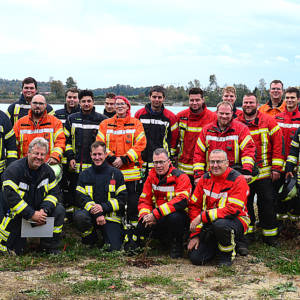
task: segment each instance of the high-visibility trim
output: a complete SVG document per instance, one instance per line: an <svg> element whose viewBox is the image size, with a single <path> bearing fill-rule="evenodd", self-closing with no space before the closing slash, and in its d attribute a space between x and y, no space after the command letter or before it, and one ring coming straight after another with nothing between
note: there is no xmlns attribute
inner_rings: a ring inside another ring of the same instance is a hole
<svg viewBox="0 0 300 300"><path fill-rule="evenodd" d="M198 170L204 171L205 167L205 163L194 163L193 166L194 173L197 169Z"/></svg>
<svg viewBox="0 0 300 300"><path fill-rule="evenodd" d="M205 146L202 142L200 138L197 139L197 143L198 147L203 151L201 152L205 152L206 151L206 147Z"/></svg>
<svg viewBox="0 0 300 300"><path fill-rule="evenodd" d="M191 200L196 203L198 200L198 199L194 194L191 196Z"/></svg>
<svg viewBox="0 0 300 300"><path fill-rule="evenodd" d="M270 136L271 136L276 132L281 129L280 128L277 124L270 132Z"/></svg>
<svg viewBox="0 0 300 300"><path fill-rule="evenodd" d="M93 231L93 225L92 227L85 231L81 233L81 237L86 237L92 233Z"/></svg>
<svg viewBox="0 0 300 300"><path fill-rule="evenodd" d="M54 133L54 137L53 138L55 142L56 140L59 134L60 136L61 133L65 133L64 132L62 127L61 129L59 129Z"/></svg>
<svg viewBox="0 0 300 300"><path fill-rule="evenodd" d="M132 162L133 160L133 162L138 160L138 154L132 149L130 149L127 153L127 154L130 158Z"/></svg>
<svg viewBox="0 0 300 300"><path fill-rule="evenodd" d="M247 135L244 139L240 145L240 149L243 150L246 146L249 141L253 141L252 137L250 136L252 135Z"/></svg>
<svg viewBox="0 0 300 300"><path fill-rule="evenodd" d="M94 201L90 201L85 204L84 208L86 211L90 211L90 210L96 203Z"/></svg>
<svg viewBox="0 0 300 300"><path fill-rule="evenodd" d="M86 195L86 193L85 188L82 187L78 185L77 184L76 191L80 192L85 195Z"/></svg>
<svg viewBox="0 0 300 300"><path fill-rule="evenodd" d="M254 165L254 159L252 157L244 156L246 157L242 157L241 160L242 164L247 164L245 163L249 164Z"/></svg>
<svg viewBox="0 0 300 300"><path fill-rule="evenodd" d="M300 126L300 124L296 124L294 123L290 124L284 123L278 123L278 125L282 128L299 128Z"/></svg>
<svg viewBox="0 0 300 300"><path fill-rule="evenodd" d="M256 130L250 130L251 136L261 134L268 134L269 131L268 128L260 128Z"/></svg>
<svg viewBox="0 0 300 300"><path fill-rule="evenodd" d="M119 186L116 192L116 196L117 195L121 192L125 190L126 190L126 185L122 184L124 185Z"/></svg>
<svg viewBox="0 0 300 300"><path fill-rule="evenodd" d="M146 193L141 193L140 198L146 198Z"/></svg>
<svg viewBox="0 0 300 300"><path fill-rule="evenodd" d="M54 233L58 234L62 232L63 225L59 225L61 226L54 226L53 230L53 234Z"/></svg>
<svg viewBox="0 0 300 300"><path fill-rule="evenodd" d="M222 197L226 197L227 199L228 194L227 192L217 193L209 191L211 190L203 189L203 192L208 196L212 197L216 199L220 199Z"/></svg>
<svg viewBox="0 0 300 300"><path fill-rule="evenodd" d="M121 218L117 216L105 216L105 220L107 220L113 222L121 223Z"/></svg>
<svg viewBox="0 0 300 300"><path fill-rule="evenodd" d="M118 211L119 209L119 204L117 200L118 199L113 198L112 197L109 201L112 206L113 210L114 211Z"/></svg>
<svg viewBox="0 0 300 300"><path fill-rule="evenodd" d="M53 204L55 207L58 202L58 200L55 196L51 195L47 195L44 199L43 201L48 201L52 203L53 203Z"/></svg>
<svg viewBox="0 0 300 300"><path fill-rule="evenodd" d="M1 240L0 243L0 251L5 252L7 252L7 247L1 244Z"/></svg>
<svg viewBox="0 0 300 300"><path fill-rule="evenodd" d="M56 147L52 149L50 155L54 153L58 153L61 157L63 154L63 149L60 147Z"/></svg>
<svg viewBox="0 0 300 300"><path fill-rule="evenodd" d="M135 180L139 180L141 178L140 169L138 168L134 168L136 169L131 169L121 170L122 173L124 177L125 182L126 181Z"/></svg>
<svg viewBox="0 0 300 300"><path fill-rule="evenodd" d="M187 197L188 199L190 197L190 193L187 191L179 191L181 192L176 192L175 194L176 196L183 195Z"/></svg>
<svg viewBox="0 0 300 300"><path fill-rule="evenodd" d="M52 133L54 132L54 128L45 128L41 129L21 129L20 131L20 135L29 134L33 134L48 133Z"/></svg>
<svg viewBox="0 0 300 300"><path fill-rule="evenodd" d="M48 186L49 180L50 179L46 178L45 179L41 181L37 187L37 189L41 188L43 186Z"/></svg>
<svg viewBox="0 0 300 300"><path fill-rule="evenodd" d="M254 226L253 225L249 225L248 228L247 233L251 234L254 233Z"/></svg>
<svg viewBox="0 0 300 300"><path fill-rule="evenodd" d="M157 190L163 192L174 192L175 190L174 186L158 186L154 184L152 184L152 188L153 190Z"/></svg>
<svg viewBox="0 0 300 300"><path fill-rule="evenodd" d="M28 205L24 200L22 200L18 202L11 210L13 213L13 215L21 213Z"/></svg>
<svg viewBox="0 0 300 300"><path fill-rule="evenodd" d="M107 129L106 134L120 135L129 134L134 134L136 131L136 129L132 129L120 130Z"/></svg>
<svg viewBox="0 0 300 300"><path fill-rule="evenodd" d="M69 151L73 150L72 146L70 144L66 144L66 149L64 150Z"/></svg>
<svg viewBox="0 0 300 300"><path fill-rule="evenodd" d="M19 189L18 185L17 185L11 180L5 180L3 183L3 187L6 186L8 186L12 188L15 192L19 194Z"/></svg>
<svg viewBox="0 0 300 300"><path fill-rule="evenodd" d="M139 142L144 136L145 138L145 134L143 130L136 138L136 142Z"/></svg>
<svg viewBox="0 0 300 300"><path fill-rule="evenodd" d="M85 187L86 195L88 195L93 201L93 186L86 185Z"/></svg>
<svg viewBox="0 0 300 300"><path fill-rule="evenodd" d="M63 131L64 129L64 133L66 137L66 138L70 136L70 132L64 127Z"/></svg>
<svg viewBox="0 0 300 300"><path fill-rule="evenodd" d="M263 236L277 236L278 232L278 228L276 227L277 228L269 229L263 229L262 232Z"/></svg>
<svg viewBox="0 0 300 300"><path fill-rule="evenodd" d="M181 162L178 162L178 169L182 170L185 174L189 175L193 175L194 174L193 165L194 164L185 164Z"/></svg>
<svg viewBox="0 0 300 300"><path fill-rule="evenodd" d="M99 140L105 142L105 137L103 133L99 131L98 130L97 139L101 139Z"/></svg>
<svg viewBox="0 0 300 300"><path fill-rule="evenodd" d="M215 209L211 209L207 211L210 219L212 222L216 220L217 218L218 220L217 212L217 208L213 208Z"/></svg>
<svg viewBox="0 0 300 300"><path fill-rule="evenodd" d="M15 133L13 129L11 129L5 136L5 140L7 140L13 136L14 136Z"/></svg>
<svg viewBox="0 0 300 300"><path fill-rule="evenodd" d="M171 127L171 132L177 129L178 127L177 121L176 123L174 123Z"/></svg>
<svg viewBox="0 0 300 300"><path fill-rule="evenodd" d="M245 203L239 199L230 197L228 199L229 204L230 203L232 203L237 205L243 208L245 205Z"/></svg>
<svg viewBox="0 0 300 300"><path fill-rule="evenodd" d="M55 180L53 181L52 182L48 184L48 191L49 191L55 187L56 187L57 183L57 181Z"/></svg>
<svg viewBox="0 0 300 300"><path fill-rule="evenodd" d="M17 151L12 150L8 150L7 153L7 159L10 158L18 158L17 153Z"/></svg>
<svg viewBox="0 0 300 300"><path fill-rule="evenodd" d="M152 213L151 212L151 210L146 208L141 208L143 209L140 209L139 213L139 217L143 214L147 213L146 214Z"/></svg>
<svg viewBox="0 0 300 300"><path fill-rule="evenodd" d="M219 243L218 244L218 249L223 252L230 252L234 250L234 245L224 246Z"/></svg>
<svg viewBox="0 0 300 300"><path fill-rule="evenodd" d="M88 168L92 166L92 164L86 164L86 163L84 164L76 163L75 170L76 173L81 173L81 171L83 171Z"/></svg>
<svg viewBox="0 0 300 300"><path fill-rule="evenodd" d="M274 159L276 158L272 159L272 165L274 166L278 166L282 167L284 164L284 160L280 159Z"/></svg>
<svg viewBox="0 0 300 300"><path fill-rule="evenodd" d="M287 159L287 162L291 162L291 163L296 165L298 161L297 157L293 156L294 155L289 155Z"/></svg>
<svg viewBox="0 0 300 300"><path fill-rule="evenodd" d="M291 142L291 146L298 148L299 148L299 143L293 140Z"/></svg>
<svg viewBox="0 0 300 300"><path fill-rule="evenodd" d="M168 121L164 121L155 119L140 119L141 123L146 124L150 124L163 125L167 127L167 128L169 127L169 123Z"/></svg>
<svg viewBox="0 0 300 300"><path fill-rule="evenodd" d="M165 216L171 213L171 211L167 203L165 203L161 205L160 204L159 208L163 215Z"/></svg>
<svg viewBox="0 0 300 300"><path fill-rule="evenodd" d="M238 141L239 136L237 135L231 135L224 137L212 136L207 134L206 139L208 141L212 140L213 141L221 142L230 141ZM198 140L200 139L199 137Z"/></svg>
<svg viewBox="0 0 300 300"><path fill-rule="evenodd" d="M99 125L93 124L86 124L76 123L72 123L72 128L76 129L74 128L89 129L97 129L98 131Z"/></svg>

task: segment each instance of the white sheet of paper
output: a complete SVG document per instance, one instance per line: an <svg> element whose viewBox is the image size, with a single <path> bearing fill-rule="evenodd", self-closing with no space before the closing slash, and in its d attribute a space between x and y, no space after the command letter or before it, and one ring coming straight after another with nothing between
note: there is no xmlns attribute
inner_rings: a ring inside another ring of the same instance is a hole
<svg viewBox="0 0 300 300"><path fill-rule="evenodd" d="M33 222L31 221L23 219L22 218L21 232L21 236L22 238L33 237L53 237L54 219L54 217L47 217L47 219L46 224L39 226L32 227L31 223Z"/></svg>

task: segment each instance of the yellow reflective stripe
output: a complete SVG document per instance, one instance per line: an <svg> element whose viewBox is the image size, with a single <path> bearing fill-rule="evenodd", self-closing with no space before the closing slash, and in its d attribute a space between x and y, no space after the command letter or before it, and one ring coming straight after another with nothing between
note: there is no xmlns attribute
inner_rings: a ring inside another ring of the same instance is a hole
<svg viewBox="0 0 300 300"><path fill-rule="evenodd" d="M57 234L62 232L63 225L59 225L61 226L54 226L53 230L54 231L52 232Z"/></svg>
<svg viewBox="0 0 300 300"><path fill-rule="evenodd" d="M19 194L19 189L18 185L17 185L11 180L5 180L3 183L3 187L6 186L8 186L12 188L15 192Z"/></svg>
<svg viewBox="0 0 300 300"><path fill-rule="evenodd" d="M70 136L70 132L64 127L64 133L66 137L69 137Z"/></svg>
<svg viewBox="0 0 300 300"><path fill-rule="evenodd" d="M271 136L276 132L281 129L280 128L277 124L270 132L270 136Z"/></svg>
<svg viewBox="0 0 300 300"><path fill-rule="evenodd" d="M139 142L145 135L144 131L142 131L136 138L136 142Z"/></svg>
<svg viewBox="0 0 300 300"><path fill-rule="evenodd" d="M77 184L76 191L80 192L85 195L86 195L86 192L84 188L78 185Z"/></svg>
<svg viewBox="0 0 300 300"><path fill-rule="evenodd" d="M113 198L112 197L109 201L112 206L113 210L114 211L118 211L119 209L119 204L117 200L118 199Z"/></svg>
<svg viewBox="0 0 300 300"><path fill-rule="evenodd" d="M88 211L96 204L94 201L90 201L85 204L84 209Z"/></svg>
<svg viewBox="0 0 300 300"><path fill-rule="evenodd" d="M55 152L62 156L63 154L63 149L59 147L56 147L52 149L51 154Z"/></svg>
<svg viewBox="0 0 300 300"><path fill-rule="evenodd" d="M280 159L274 159L276 158L272 159L272 165L274 166L278 166L282 167L284 164L284 160Z"/></svg>
<svg viewBox="0 0 300 300"><path fill-rule="evenodd" d="M54 140L55 142L59 134L63 133L64 132L62 128L58 130L54 133Z"/></svg>
<svg viewBox="0 0 300 300"><path fill-rule="evenodd" d="M52 189L57 185L57 181L55 179L53 182L49 183L47 188L48 190L48 191Z"/></svg>
<svg viewBox="0 0 300 300"><path fill-rule="evenodd" d="M97 139L98 137L101 141L105 142L105 137L103 133L99 131L98 130Z"/></svg>
<svg viewBox="0 0 300 300"><path fill-rule="evenodd" d="M85 186L86 194L89 195L92 200L93 200L93 186L87 186L89 185Z"/></svg>
<svg viewBox="0 0 300 300"><path fill-rule="evenodd" d="M248 163L249 164L254 165L254 159L252 157L244 156L246 157L242 157L241 160L242 164Z"/></svg>
<svg viewBox="0 0 300 300"><path fill-rule="evenodd" d="M183 191L179 192L176 192L175 195L178 196L182 194L186 196L188 199L190 196L190 195L188 191Z"/></svg>
<svg viewBox="0 0 300 300"><path fill-rule="evenodd" d="M147 214L151 213L151 210L147 208L142 208L139 212L139 218L142 214L146 213Z"/></svg>
<svg viewBox="0 0 300 300"><path fill-rule="evenodd" d="M122 184L124 185L119 186L119 187L116 192L116 196L117 195L121 192L125 190L126 190L126 185Z"/></svg>
<svg viewBox="0 0 300 300"><path fill-rule="evenodd" d="M12 209L12 211L14 214L18 214L24 210L28 205L24 200L19 201Z"/></svg>
<svg viewBox="0 0 300 300"><path fill-rule="evenodd" d="M0 251L5 252L7 252L7 247L1 244L1 240L0 243Z"/></svg>
<svg viewBox="0 0 300 300"><path fill-rule="evenodd" d="M146 193L141 193L140 198L146 198Z"/></svg>
<svg viewBox="0 0 300 300"><path fill-rule="evenodd" d="M164 216L165 216L171 213L171 211L167 203L165 203L161 205L160 204L159 208Z"/></svg>
<svg viewBox="0 0 300 300"><path fill-rule="evenodd" d="M55 196L51 195L47 195L44 199L43 201L48 201L52 203L53 203L53 204L55 207L58 202L58 200Z"/></svg>
<svg viewBox="0 0 300 300"><path fill-rule="evenodd" d="M205 146L202 142L200 138L197 139L197 144L202 151L205 152L206 151L206 147Z"/></svg>
<svg viewBox="0 0 300 300"><path fill-rule="evenodd" d="M230 252L234 250L234 245L224 246L219 243L218 244L218 249L223 252Z"/></svg>
<svg viewBox="0 0 300 300"><path fill-rule="evenodd" d="M212 209L208 210L209 217L211 221L215 221L218 217L217 216L217 209L215 208L216 209Z"/></svg>
<svg viewBox="0 0 300 300"><path fill-rule="evenodd" d="M178 126L177 122L175 123L171 126L171 131L173 131L178 128Z"/></svg>
<svg viewBox="0 0 300 300"><path fill-rule="evenodd" d="M135 161L138 160L138 154L132 149L130 149L127 153L128 156L130 157L131 161Z"/></svg>
<svg viewBox="0 0 300 300"><path fill-rule="evenodd" d="M7 158L18 158L17 155L17 151L12 150L8 150L7 153Z"/></svg>
<svg viewBox="0 0 300 300"><path fill-rule="evenodd" d="M299 143L293 140L292 139L291 146L293 146L294 147L299 148Z"/></svg>
<svg viewBox="0 0 300 300"><path fill-rule="evenodd" d="M230 197L228 199L229 204L230 203L232 203L237 205L243 208L245 204L244 203L244 202L239 199Z"/></svg>
<svg viewBox="0 0 300 300"><path fill-rule="evenodd" d="M67 144L66 147L66 151L70 151L73 150L72 146L69 144Z"/></svg>
<svg viewBox="0 0 300 300"><path fill-rule="evenodd" d="M105 220L111 221L114 222L121 223L121 218L117 216L105 216Z"/></svg>
<svg viewBox="0 0 300 300"><path fill-rule="evenodd" d="M197 170L203 170L204 172L205 167L205 163L195 163L193 166L194 171Z"/></svg>
<svg viewBox="0 0 300 300"><path fill-rule="evenodd" d="M191 197L191 199L193 202L197 202L198 200L198 198L193 194Z"/></svg>
<svg viewBox="0 0 300 300"><path fill-rule="evenodd" d="M254 231L254 226L250 225L248 227L247 233L253 233Z"/></svg>
<svg viewBox="0 0 300 300"><path fill-rule="evenodd" d="M289 155L287 159L287 162L290 162L294 164L297 164L298 160L298 158L294 156L290 155Z"/></svg>
<svg viewBox="0 0 300 300"><path fill-rule="evenodd" d="M93 227L92 227L87 230L81 233L81 236L84 237L88 236L89 235L93 232Z"/></svg>
<svg viewBox="0 0 300 300"><path fill-rule="evenodd" d="M247 135L244 139L240 145L240 149L243 150L249 141L253 141L252 137L250 136L252 135Z"/></svg>
<svg viewBox="0 0 300 300"><path fill-rule="evenodd" d="M137 180L141 178L140 169L138 168L134 168L136 169L131 169L121 170L122 174L123 174L124 178L125 181L132 180Z"/></svg>
<svg viewBox="0 0 300 300"><path fill-rule="evenodd" d="M13 136L15 133L13 129L11 129L5 136L5 138L6 140Z"/></svg>
<svg viewBox="0 0 300 300"><path fill-rule="evenodd" d="M278 228L276 227L277 228L269 229L264 229L262 230L263 236L276 236L278 233Z"/></svg>

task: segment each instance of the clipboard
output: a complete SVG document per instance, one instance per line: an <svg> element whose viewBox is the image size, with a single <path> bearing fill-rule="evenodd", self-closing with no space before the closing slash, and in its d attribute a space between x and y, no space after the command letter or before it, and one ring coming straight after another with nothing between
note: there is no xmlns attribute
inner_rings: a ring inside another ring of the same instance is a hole
<svg viewBox="0 0 300 300"><path fill-rule="evenodd" d="M26 220L22 217L21 232L21 236L22 238L35 237L53 237L54 221L54 217L47 217L46 224L38 226L33 226L31 225L36 223L30 220Z"/></svg>

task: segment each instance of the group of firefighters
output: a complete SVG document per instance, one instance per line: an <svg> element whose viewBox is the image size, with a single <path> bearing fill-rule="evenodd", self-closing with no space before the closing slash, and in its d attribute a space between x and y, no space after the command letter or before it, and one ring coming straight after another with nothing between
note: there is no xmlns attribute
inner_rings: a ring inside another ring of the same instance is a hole
<svg viewBox="0 0 300 300"><path fill-rule="evenodd" d="M236 252L247 256L249 243L253 240L256 229L261 229L264 243L276 247L280 226L283 219L299 220L300 204L297 196L288 198L287 185L293 181L295 190L300 183L299 155L300 133L299 90L293 87L283 90L283 83L279 80L273 80L270 85L270 100L260 107L256 95L250 93L243 96L242 111L236 108L236 89L230 86L223 88L222 102L218 103L216 113L206 107L203 91L199 88L189 89L189 107L176 115L164 107L166 92L162 86L154 86L149 92L149 102L132 117L130 103L127 98L110 93L106 95L104 113L95 112L93 92L89 90L68 89L65 94L66 100L64 108L54 111L43 95L38 94L36 80L30 76L22 81L22 95L18 101L10 105L6 114L0 111L0 155L1 191L0 206L0 252L22 254L26 249L26 239L20 236L22 218L37 226L44 225L48 216L55 216L53 238L41 238L40 248L48 253L59 254L63 223L67 216L81 233L83 243L92 246L100 244L97 229L101 230L103 242L108 245L108 250L119 250L124 246L125 251L134 251L143 245L147 236L157 238L170 249L170 257L177 258L183 256L184 243L189 232L188 251L193 264L202 264L217 255L220 265L231 265ZM254 208L255 195L257 200L257 215Z"/></svg>

